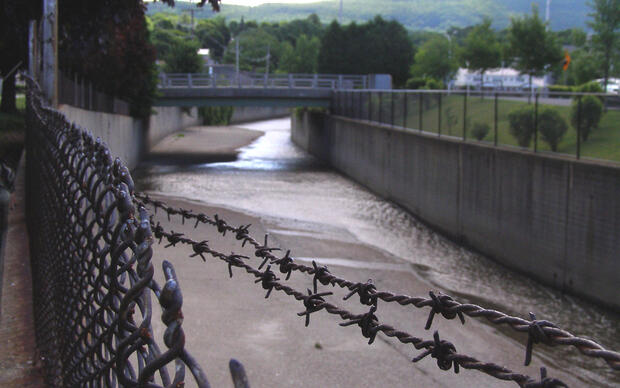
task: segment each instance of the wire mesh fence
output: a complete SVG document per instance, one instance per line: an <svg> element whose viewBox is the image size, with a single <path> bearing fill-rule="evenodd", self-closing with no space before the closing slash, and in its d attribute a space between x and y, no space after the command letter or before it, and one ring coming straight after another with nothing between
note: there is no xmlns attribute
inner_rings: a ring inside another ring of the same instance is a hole
<svg viewBox="0 0 620 388"><path fill-rule="evenodd" d="M355 119L364 120L438 136L448 137L495 146L505 146L537 152L554 153L574 156L578 159L585 158L620 162L620 96L598 93L572 93L550 92L532 94L523 92L489 92L454 90L395 90L385 91L363 90L337 90L332 105L334 114Z"/></svg>
<svg viewBox="0 0 620 388"><path fill-rule="evenodd" d="M35 83L28 78L26 194L27 223L30 239L37 344L48 384L54 387L179 386L190 373L199 387L209 387L206 377L197 363L185 349L185 337L182 326L182 294L172 265L165 261L162 268L166 281L162 287L153 278L155 270L152 264L152 235L147 211L132 204L133 182L127 169L118 159L113 161L106 146L86 132L68 123L62 114L47 107ZM163 337L164 349L160 348L151 327L153 297L159 303L166 328Z"/></svg>

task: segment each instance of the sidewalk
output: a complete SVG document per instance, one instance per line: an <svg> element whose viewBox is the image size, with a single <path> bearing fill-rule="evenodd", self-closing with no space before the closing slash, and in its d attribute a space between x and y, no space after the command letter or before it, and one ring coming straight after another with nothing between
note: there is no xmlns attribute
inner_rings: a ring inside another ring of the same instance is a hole
<svg viewBox="0 0 620 388"><path fill-rule="evenodd" d="M36 346L32 298L32 284L29 255L28 239L25 222L25 168L24 157L22 157L15 184L15 189L11 196L9 205L8 230L4 256L4 266L2 286L0 318L0 381L0 387L44 387L40 366L35 362Z"/></svg>

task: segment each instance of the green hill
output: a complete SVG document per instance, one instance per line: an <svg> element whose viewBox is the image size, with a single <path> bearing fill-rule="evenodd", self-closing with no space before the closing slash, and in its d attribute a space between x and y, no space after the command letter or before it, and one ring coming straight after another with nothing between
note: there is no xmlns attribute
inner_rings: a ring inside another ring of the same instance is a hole
<svg viewBox="0 0 620 388"><path fill-rule="evenodd" d="M385 18L397 20L410 29L417 30L421 29L443 31L451 26L464 27L478 23L485 15L493 19L495 28L502 29L509 25L510 17L531 12L532 3L538 4L540 15L544 17L546 0L407 0L344 0L343 22L364 22L379 14ZM324 23L330 22L338 17L339 0L330 0L307 4L265 4L255 7L236 6L228 4L223 0L221 15L230 20L239 20L242 16L245 20L268 21L287 21L306 17L313 13L317 14ZM587 4L587 0L553 0L551 4L551 29L562 30L574 27L587 28L588 15L591 11ZM148 4L148 14L163 12L181 13L190 8L195 9L195 17L206 18L217 16L208 7L198 8L194 4L178 1L174 9L158 2Z"/></svg>

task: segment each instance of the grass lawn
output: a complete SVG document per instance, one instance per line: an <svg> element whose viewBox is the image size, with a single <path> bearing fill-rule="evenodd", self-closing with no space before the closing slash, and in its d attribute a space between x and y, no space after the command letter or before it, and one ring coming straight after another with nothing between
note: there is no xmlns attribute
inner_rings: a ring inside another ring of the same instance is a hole
<svg viewBox="0 0 620 388"><path fill-rule="evenodd" d="M404 94L396 94L393 103L388 95L384 95L382 99L382 109L379 113L379 98L373 95L373 108L371 119L378 122L380 116L382 122L390 123L392 119L390 114L392 106L394 107L394 124L414 129L419 129L421 121L423 131L437 133L441 119L441 134L463 137L463 116L465 99L463 95L441 96L441 117L440 119L439 100L438 95L428 94L422 98L422 113L420 109L420 101L417 95L409 95L405 101ZM598 128L592 131L587 141L581 143L581 156L591 158L620 161L620 110L609 110L604 112ZM489 124L490 130L483 140L492 143L494 139L494 102L492 98L481 98L477 96L469 96L466 101L467 107L466 124L467 132L466 136L468 141L476 141L471 134L471 129L476 122ZM504 100L500 98L498 102L498 144L505 145L517 146L516 139L509 133L508 113L522 106L527 105L527 101ZM576 131L570 123L570 106L562 106L539 104L539 112L544 108L551 108L557 110L566 121L568 129L558 146L558 153L576 155L577 141ZM539 150L550 151L550 147L542 140L539 133L537 146ZM367 109L368 103L367 97L359 106ZM531 141L529 148L533 149L535 141ZM404 119L405 108L407 119L405 123ZM422 116L420 122L420 112Z"/></svg>

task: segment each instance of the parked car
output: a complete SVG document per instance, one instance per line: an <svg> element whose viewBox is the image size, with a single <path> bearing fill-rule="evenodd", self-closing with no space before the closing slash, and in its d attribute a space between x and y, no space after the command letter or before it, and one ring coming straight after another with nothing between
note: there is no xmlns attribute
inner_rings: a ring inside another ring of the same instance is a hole
<svg viewBox="0 0 620 388"><path fill-rule="evenodd" d="M618 78L609 78L607 84L606 93L615 94L620 94L620 79ZM602 79L597 79L594 81L598 82L604 89L604 79L600 78Z"/></svg>

